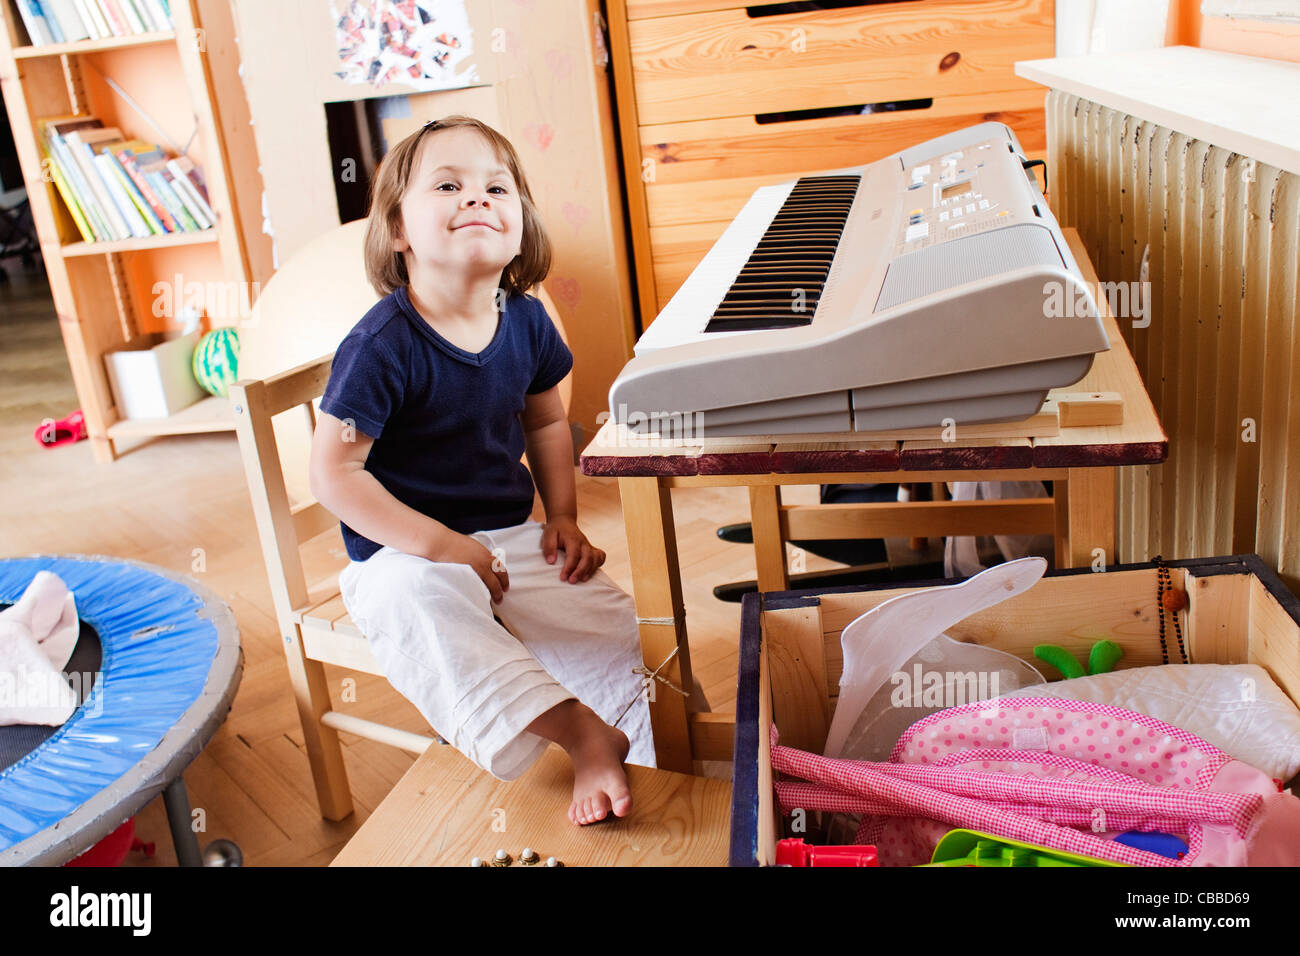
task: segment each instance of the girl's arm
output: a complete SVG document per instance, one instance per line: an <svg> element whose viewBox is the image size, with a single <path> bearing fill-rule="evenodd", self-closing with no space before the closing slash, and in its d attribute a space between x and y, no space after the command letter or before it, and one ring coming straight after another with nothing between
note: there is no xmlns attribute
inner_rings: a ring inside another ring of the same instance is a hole
<svg viewBox="0 0 1300 956"><path fill-rule="evenodd" d="M310 490L317 500L351 529L368 539L406 553L441 562L467 564L475 570L491 592L493 600L499 603L508 585L507 573L493 569L493 555L478 542L407 506L394 497L364 466L374 440L326 412L319 412L311 450L309 473Z"/></svg>
<svg viewBox="0 0 1300 956"><path fill-rule="evenodd" d="M549 564L555 562L557 550L564 550L565 558L560 580L576 583L587 580L605 562L605 552L592 546L577 525L577 502L571 433L557 386L539 394L526 396L524 410L521 419L525 433L527 458L545 510L546 518L542 541L542 550Z"/></svg>

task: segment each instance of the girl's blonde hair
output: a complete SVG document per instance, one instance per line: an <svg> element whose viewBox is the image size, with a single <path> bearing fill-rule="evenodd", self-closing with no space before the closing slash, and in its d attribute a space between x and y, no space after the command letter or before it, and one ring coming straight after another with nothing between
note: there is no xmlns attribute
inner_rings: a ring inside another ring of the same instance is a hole
<svg viewBox="0 0 1300 956"><path fill-rule="evenodd" d="M401 222L401 203L408 187L421 145L427 137L441 130L460 128L471 128L484 138L513 177L521 197L523 230L520 252L504 269L501 285L508 297L526 293L547 275L551 262L551 246L534 203L517 154L508 140L498 132L479 120L463 115L453 115L429 123L394 146L382 160L372 184L369 220L364 243L366 275L378 294L385 296L409 284L404 255L393 248Z"/></svg>

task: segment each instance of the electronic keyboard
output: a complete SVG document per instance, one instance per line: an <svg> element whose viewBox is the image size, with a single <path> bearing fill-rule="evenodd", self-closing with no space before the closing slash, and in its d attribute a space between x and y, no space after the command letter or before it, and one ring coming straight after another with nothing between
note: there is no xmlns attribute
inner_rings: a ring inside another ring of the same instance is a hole
<svg viewBox="0 0 1300 956"><path fill-rule="evenodd" d="M609 393L612 420L636 432L669 433L687 423L695 437L873 431L1026 419L1038 412L1049 389L1073 384L1086 374L1096 353L1109 347L1097 307L1011 129L991 121L942 136L872 163L758 189L639 341Z"/></svg>

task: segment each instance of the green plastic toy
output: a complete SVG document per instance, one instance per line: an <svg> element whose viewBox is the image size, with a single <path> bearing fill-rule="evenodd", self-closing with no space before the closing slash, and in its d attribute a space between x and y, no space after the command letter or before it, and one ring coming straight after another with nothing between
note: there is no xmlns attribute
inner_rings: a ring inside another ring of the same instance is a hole
<svg viewBox="0 0 1300 956"><path fill-rule="evenodd" d="M971 830L955 829L946 834L935 848L931 862L921 866L964 867L1101 867L1122 866L1126 864L1092 858L1082 855L1035 845Z"/></svg>
<svg viewBox="0 0 1300 956"><path fill-rule="evenodd" d="M1034 656L1056 668L1067 679L1106 673L1112 671L1123 655L1122 649L1111 640L1100 640L1093 645L1089 654L1087 674L1073 654L1059 646L1050 644L1036 645L1033 649Z"/></svg>

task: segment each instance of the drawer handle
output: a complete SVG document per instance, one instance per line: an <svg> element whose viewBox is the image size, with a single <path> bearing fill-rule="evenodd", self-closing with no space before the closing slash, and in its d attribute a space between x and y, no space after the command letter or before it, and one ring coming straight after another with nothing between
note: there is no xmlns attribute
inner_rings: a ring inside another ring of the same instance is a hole
<svg viewBox="0 0 1300 956"><path fill-rule="evenodd" d="M827 10L870 6L883 3L900 2L908 2L908 0L821 0L815 3L801 2L779 2L746 7L746 13L749 18L758 18L796 13L819 12Z"/></svg>
<svg viewBox="0 0 1300 956"><path fill-rule="evenodd" d="M829 107L756 114L755 119L759 125L787 122L795 122L816 119L886 112L928 109L933 106L933 98L920 98L918 99L888 101L879 103L850 105L838 107Z"/></svg>

